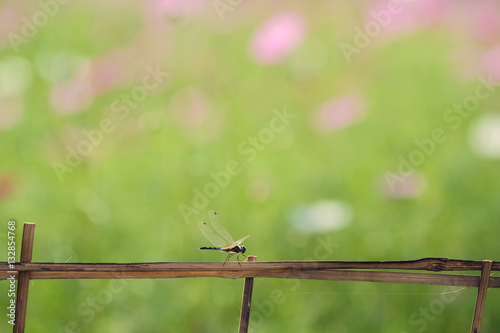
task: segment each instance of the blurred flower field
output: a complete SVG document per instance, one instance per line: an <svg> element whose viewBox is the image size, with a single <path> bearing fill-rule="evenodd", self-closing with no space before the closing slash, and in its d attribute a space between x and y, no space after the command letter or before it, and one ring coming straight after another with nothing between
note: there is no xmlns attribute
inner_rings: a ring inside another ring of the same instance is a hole
<svg viewBox="0 0 500 333"><path fill-rule="evenodd" d="M259 261L296 260L407 260L431 257L476 260L500 260L500 6L496 1L456 2L445 0L325 2L256 2L220 0L75 1L47 0L24 2L5 0L0 7L0 222L7 236L7 221L16 220L19 252L22 222L36 222L33 262L119 262L224 261L224 254L196 249L208 245L196 223L208 220L207 211L215 209L235 239L251 234L244 244ZM243 281L208 278L160 280L60 280L31 282L27 321L27 332L234 332L238 324ZM254 288L250 332L464 332L470 328L477 290L432 286L340 282L257 279ZM482 327L484 332L495 332L499 326L500 292L489 291ZM5 317L0 323L0 331L12 330ZM0 282L0 293L7 296L8 282ZM10 300L2 295L0 303L5 310ZM5 245L1 258L8 258Z"/></svg>

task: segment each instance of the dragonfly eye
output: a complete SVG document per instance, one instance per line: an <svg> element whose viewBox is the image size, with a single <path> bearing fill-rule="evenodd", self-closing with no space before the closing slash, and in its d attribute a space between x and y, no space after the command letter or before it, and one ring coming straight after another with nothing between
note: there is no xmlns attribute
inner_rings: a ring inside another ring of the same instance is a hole
<svg viewBox="0 0 500 333"><path fill-rule="evenodd" d="M246 251L246 247L245 246L241 246L241 252L243 255Z"/></svg>

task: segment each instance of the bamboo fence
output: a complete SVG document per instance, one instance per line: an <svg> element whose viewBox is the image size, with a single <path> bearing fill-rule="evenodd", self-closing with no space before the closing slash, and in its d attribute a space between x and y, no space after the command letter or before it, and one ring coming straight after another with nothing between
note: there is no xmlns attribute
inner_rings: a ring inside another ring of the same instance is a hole
<svg viewBox="0 0 500 333"><path fill-rule="evenodd" d="M228 263L224 266L219 262L165 262L143 263L55 263L31 262L35 227L35 223L24 223L20 261L15 263L13 270L7 262L0 262L0 280L5 280L13 276L18 280L16 302L14 333L24 332L25 328L29 283L30 279L141 279L202 277L245 278L240 321L239 333L247 332L249 323L254 278L277 278L375 282L421 284L470 287L478 288L476 303L470 333L479 333L488 288L500 288L500 277L490 276L491 271L500 271L500 262L486 261L455 260L443 258L429 258L407 261L292 261L256 262L256 257L250 255L247 263ZM441 272L446 271L480 271L480 275L440 274L418 272L421 271ZM391 270L405 270L417 272L396 272Z"/></svg>

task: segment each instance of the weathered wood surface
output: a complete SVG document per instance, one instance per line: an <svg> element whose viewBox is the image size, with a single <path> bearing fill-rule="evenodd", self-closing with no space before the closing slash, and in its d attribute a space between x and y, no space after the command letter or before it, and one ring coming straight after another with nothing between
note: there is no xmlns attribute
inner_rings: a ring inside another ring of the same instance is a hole
<svg viewBox="0 0 500 333"><path fill-rule="evenodd" d="M457 275L437 273L403 272L367 270L344 270L345 268L358 269L370 269L431 270L472 270L476 263L480 263L478 271L482 269L482 262L435 259L423 259L414 261L390 262L375 262L321 261L245 262L240 265L234 262L223 266L222 263L184 262L121 264L98 264L28 263L15 266L21 271L29 270L31 279L122 279L145 278L177 278L200 277L243 278L255 277L270 278L314 279L321 280L385 282L392 283L409 283L471 287L479 287L480 275ZM500 288L500 277L489 277L489 288ZM4 279L9 276L0 271L0 279Z"/></svg>
<svg viewBox="0 0 500 333"><path fill-rule="evenodd" d="M130 263L16 263L16 271L76 271L99 272L108 272L169 271L210 270L223 271L244 270L251 269L257 271L279 270L288 269L311 270L338 269L355 269L408 270L447 271L482 271L483 261L477 261L459 260L440 258L424 258L424 259L405 261L287 261L265 262L245 262L241 266L234 262L223 265L217 262L174 262ZM8 266L6 262L0 262L0 273L9 271ZM500 262L492 262L492 271L500 271Z"/></svg>

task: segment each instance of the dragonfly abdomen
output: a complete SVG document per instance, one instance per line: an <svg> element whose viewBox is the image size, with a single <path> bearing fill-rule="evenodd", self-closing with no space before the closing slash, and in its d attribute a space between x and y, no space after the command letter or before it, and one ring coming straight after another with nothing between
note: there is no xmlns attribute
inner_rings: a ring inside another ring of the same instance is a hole
<svg viewBox="0 0 500 333"><path fill-rule="evenodd" d="M200 247L199 250L221 250L221 248L219 247Z"/></svg>

